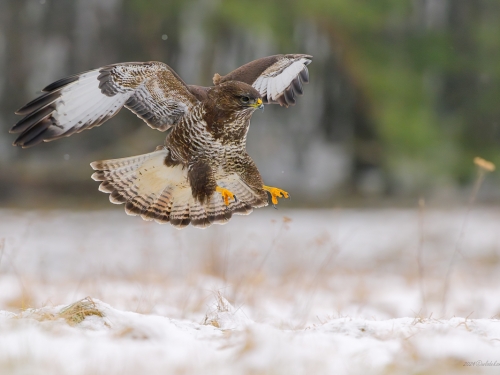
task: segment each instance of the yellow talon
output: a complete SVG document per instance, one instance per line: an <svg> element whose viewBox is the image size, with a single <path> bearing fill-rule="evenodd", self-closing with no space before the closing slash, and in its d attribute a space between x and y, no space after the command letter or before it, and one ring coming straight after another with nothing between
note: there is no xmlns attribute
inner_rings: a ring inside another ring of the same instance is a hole
<svg viewBox="0 0 500 375"><path fill-rule="evenodd" d="M272 187L266 186L264 184L263 188L264 190L269 192L271 194L272 200L273 205L279 204L278 203L278 199L276 198L280 197L289 198L289 194L285 191L281 189L274 187Z"/></svg>
<svg viewBox="0 0 500 375"><path fill-rule="evenodd" d="M224 188L217 186L216 189L216 191L220 193L222 196L224 200L225 205L228 206L229 204L229 198L236 200L236 199L233 193L230 191Z"/></svg>

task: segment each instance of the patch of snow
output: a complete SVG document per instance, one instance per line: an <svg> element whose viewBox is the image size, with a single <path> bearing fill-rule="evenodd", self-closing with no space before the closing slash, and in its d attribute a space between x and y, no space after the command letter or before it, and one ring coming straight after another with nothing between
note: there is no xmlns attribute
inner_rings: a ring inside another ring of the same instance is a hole
<svg viewBox="0 0 500 375"><path fill-rule="evenodd" d="M167 374L316 374L459 373L495 373L500 366L484 366L500 360L500 290L500 212L493 208L472 210L462 240L458 241L465 216L465 210L427 210L421 228L417 210L258 211L247 217L235 217L228 225L203 231L191 228L181 231L128 217L121 210L109 212L26 212L0 209L0 268L0 374ZM67 317L76 302L89 296L96 310L74 320ZM444 276L459 242L459 254L452 270L446 308L442 309ZM422 251L423 277L419 276L416 252Z"/></svg>
<svg viewBox="0 0 500 375"><path fill-rule="evenodd" d="M145 315L119 310L95 299L96 307L104 316L89 316L75 326L68 325L62 317L44 320L43 316L57 316L67 306L47 307L35 310L27 310L19 314L0 312L0 367L7 360L13 368L27 370L32 374L40 374L47 370L46 362L50 358L51 366L72 374L109 373L133 374L140 369L140 373L157 374L179 371L186 373L219 373L332 374L349 374L367 371L371 374L383 373L398 360L404 370L410 371L416 362L423 364L442 358L452 358L457 369L467 360L495 360L500 348L500 321L485 319L470 320L462 318L443 320L402 318L379 321L347 318L336 318L326 323L297 330L281 330L269 325L256 323L247 318L243 320L226 300L221 310L220 299L215 307L223 317L219 327L152 315Z"/></svg>

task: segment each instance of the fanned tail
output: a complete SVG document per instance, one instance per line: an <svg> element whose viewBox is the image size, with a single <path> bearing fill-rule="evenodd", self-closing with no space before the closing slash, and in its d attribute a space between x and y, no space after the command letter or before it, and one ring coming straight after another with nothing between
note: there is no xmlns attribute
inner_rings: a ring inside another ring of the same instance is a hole
<svg viewBox="0 0 500 375"><path fill-rule="evenodd" d="M172 166L166 165L165 161L169 155L169 149L163 148L154 152L142 155L118 159L99 161L91 163L92 168L97 171L91 177L97 181L102 181L99 187L100 191L110 194L109 199L114 204L125 204L125 212L130 215L138 215L148 221L154 220L159 223L169 223L178 228L183 228L190 224L197 227L205 228L213 224L224 224L228 222L233 214L249 214L254 208L268 204L260 199L236 176L229 177L216 182L221 186L233 191L238 200L232 201L226 206L222 197L219 193L214 193L206 203L202 204L193 197L188 179L187 169L180 164Z"/></svg>

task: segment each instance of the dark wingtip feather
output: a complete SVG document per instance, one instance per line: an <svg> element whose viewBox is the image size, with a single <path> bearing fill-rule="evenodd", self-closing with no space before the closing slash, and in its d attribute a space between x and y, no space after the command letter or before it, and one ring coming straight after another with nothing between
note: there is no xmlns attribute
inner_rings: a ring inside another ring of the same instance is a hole
<svg viewBox="0 0 500 375"><path fill-rule="evenodd" d="M20 115L28 115L50 104L60 97L60 92L48 92L31 101L21 108L16 111L15 114Z"/></svg>
<svg viewBox="0 0 500 375"><path fill-rule="evenodd" d="M284 91L284 95L288 104L291 105L295 105L296 101L295 98L295 94L291 85Z"/></svg>
<svg viewBox="0 0 500 375"><path fill-rule="evenodd" d="M284 94L280 95L277 99L277 100L281 107L282 106L283 106L287 108L288 106L288 104Z"/></svg>
<svg viewBox="0 0 500 375"><path fill-rule="evenodd" d="M23 149L28 148L29 148L45 141L46 136L48 131L48 129L46 129L46 130L42 132L28 141L25 142L22 146Z"/></svg>
<svg viewBox="0 0 500 375"><path fill-rule="evenodd" d="M298 75L292 82L292 86L293 84L294 91L296 91L298 95L302 95L303 93L303 89L301 81Z"/></svg>
<svg viewBox="0 0 500 375"><path fill-rule="evenodd" d="M308 83L309 81L309 75L308 70L306 66L304 66L304 68L300 73L300 77L304 83Z"/></svg>
<svg viewBox="0 0 500 375"><path fill-rule="evenodd" d="M43 141L43 136L47 129L51 126L53 122L49 118L45 118L34 126L25 131L14 141L13 146L21 146L24 148L30 147Z"/></svg>
<svg viewBox="0 0 500 375"><path fill-rule="evenodd" d="M24 132L32 128L37 126L39 122L50 115L55 109L55 108L51 106L46 107L41 109L27 116L22 119L11 128L9 132L12 133L17 133Z"/></svg>
<svg viewBox="0 0 500 375"><path fill-rule="evenodd" d="M74 82L78 80L79 79L79 75L72 75L74 76L67 77L54 82L42 89L43 92L48 92L56 90L68 85L69 84Z"/></svg>

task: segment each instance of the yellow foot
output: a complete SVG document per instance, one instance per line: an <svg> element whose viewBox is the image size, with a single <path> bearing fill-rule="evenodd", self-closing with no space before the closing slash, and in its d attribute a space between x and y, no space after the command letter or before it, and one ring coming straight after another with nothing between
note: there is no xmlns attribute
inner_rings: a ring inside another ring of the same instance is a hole
<svg viewBox="0 0 500 375"><path fill-rule="evenodd" d="M236 199L233 193L230 191L224 188L217 186L216 189L216 191L220 193L222 196L224 200L225 205L228 206L229 204L229 198L234 199L236 202Z"/></svg>
<svg viewBox="0 0 500 375"><path fill-rule="evenodd" d="M289 194L285 191L281 189L274 187L272 187L266 186L264 184L263 188L264 190L269 192L271 194L272 200L273 205L279 204L278 203L278 199L276 198L280 197L289 198Z"/></svg>

